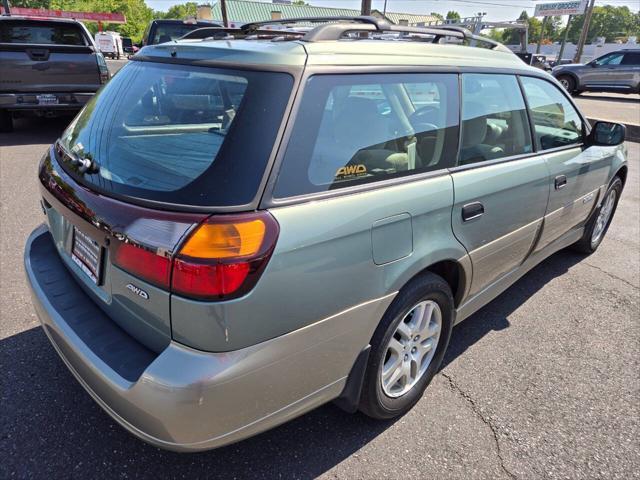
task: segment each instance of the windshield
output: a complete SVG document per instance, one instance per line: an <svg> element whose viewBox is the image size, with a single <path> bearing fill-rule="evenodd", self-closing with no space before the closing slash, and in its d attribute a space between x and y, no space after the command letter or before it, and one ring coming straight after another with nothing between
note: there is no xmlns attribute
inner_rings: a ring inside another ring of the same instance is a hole
<svg viewBox="0 0 640 480"><path fill-rule="evenodd" d="M72 175L99 190L143 199L188 205L211 206L243 205L251 202L255 196L278 131L292 85L292 77L282 73L238 71L223 69L139 62L130 62L89 103L63 134L59 144L65 152L63 163ZM82 161L91 161L92 167L88 169L82 167Z"/></svg>
<svg viewBox="0 0 640 480"><path fill-rule="evenodd" d="M164 43L181 38L183 36L187 33L196 29L211 25L196 24L194 23L178 24L161 24L157 24L153 36L149 41L149 44L157 44Z"/></svg>

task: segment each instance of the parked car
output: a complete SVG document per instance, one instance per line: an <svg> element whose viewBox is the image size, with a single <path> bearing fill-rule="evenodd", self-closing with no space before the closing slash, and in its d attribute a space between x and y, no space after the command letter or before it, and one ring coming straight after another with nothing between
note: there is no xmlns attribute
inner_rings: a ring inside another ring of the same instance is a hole
<svg viewBox="0 0 640 480"><path fill-rule="evenodd" d="M554 68L552 73L568 92L576 94L587 91L592 91L622 93L640 93L640 49L624 49L614 52L608 53L585 64L575 64L561 65Z"/></svg>
<svg viewBox="0 0 640 480"><path fill-rule="evenodd" d="M46 223L31 233L25 248L25 266L37 314L51 343L84 388L119 423L141 439L167 449L186 451L209 449L247 438L333 400L347 411L360 410L378 420L404 415L419 399L441 365L454 325L471 316L545 258L567 246L588 255L597 249L606 234L627 177L623 125L598 121L592 128L560 84L544 71L525 65L502 45L462 30L424 29L434 42L366 39L365 32L396 32L405 29L367 16L318 26L295 40L258 39L246 25L244 38L147 46L128 63L79 115L41 160L39 178ZM464 41L470 46L437 43L445 36ZM344 34L356 31L364 35L344 41Z"/></svg>
<svg viewBox="0 0 640 480"><path fill-rule="evenodd" d="M105 60L82 23L67 19L43 20L10 16L0 16L0 132L12 131L13 125L13 116L29 112L51 116L63 112L80 110L101 86L109 80L109 72Z"/></svg>
<svg viewBox="0 0 640 480"><path fill-rule="evenodd" d="M104 31L95 33L95 41L102 54L113 59L120 59L124 54L123 42L118 32L108 31Z"/></svg>
<svg viewBox="0 0 640 480"><path fill-rule="evenodd" d="M546 57L543 55L533 54L535 55L532 55L531 65L537 68L539 68L546 71L550 71L551 67L548 62Z"/></svg>
<svg viewBox="0 0 640 480"><path fill-rule="evenodd" d="M124 52L127 56L129 58L136 53L139 49L135 44L134 46L132 39L128 37L124 37L122 38L123 50Z"/></svg>
<svg viewBox="0 0 640 480"><path fill-rule="evenodd" d="M220 24L208 21L161 19L157 19L150 22L143 35L142 45L151 45L163 43L179 39L189 32L198 29L206 27L221 27Z"/></svg>

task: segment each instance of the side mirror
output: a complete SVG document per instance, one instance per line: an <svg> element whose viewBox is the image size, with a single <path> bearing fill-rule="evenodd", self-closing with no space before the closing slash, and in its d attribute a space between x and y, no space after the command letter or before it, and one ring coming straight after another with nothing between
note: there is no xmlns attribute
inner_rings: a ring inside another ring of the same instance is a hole
<svg viewBox="0 0 640 480"><path fill-rule="evenodd" d="M599 121L594 124L589 136L589 145L604 146L616 146L621 144L624 142L626 134L626 128L623 124Z"/></svg>

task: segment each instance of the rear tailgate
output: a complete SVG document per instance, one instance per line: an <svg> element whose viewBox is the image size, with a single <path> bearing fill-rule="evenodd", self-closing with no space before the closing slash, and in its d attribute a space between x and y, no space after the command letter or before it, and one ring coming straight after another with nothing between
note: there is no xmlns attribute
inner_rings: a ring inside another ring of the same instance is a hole
<svg viewBox="0 0 640 480"><path fill-rule="evenodd" d="M0 25L0 92L28 93L33 92L94 92L101 86L100 71L94 46L81 26L70 22L54 22L34 20L1 20Z"/></svg>
<svg viewBox="0 0 640 480"><path fill-rule="evenodd" d="M160 352L167 346L171 338L170 321L169 293L125 272L112 263L117 251L123 244L139 246L153 256L169 257L183 236L194 226L205 218L206 214L164 212L127 204L98 194L79 185L58 165L60 152L51 147L41 162L39 175L43 209L46 215L52 239L61 258L73 275L79 287L116 323L138 341L153 351Z"/></svg>

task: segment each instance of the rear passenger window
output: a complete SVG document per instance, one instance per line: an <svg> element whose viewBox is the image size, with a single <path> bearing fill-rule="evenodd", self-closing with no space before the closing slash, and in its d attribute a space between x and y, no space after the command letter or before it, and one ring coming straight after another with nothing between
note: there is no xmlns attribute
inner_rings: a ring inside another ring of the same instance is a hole
<svg viewBox="0 0 640 480"><path fill-rule="evenodd" d="M558 87L544 80L530 77L521 77L522 83L531 113L537 143L541 149L545 150L569 145L582 143L582 131L583 127L581 118L575 109Z"/></svg>
<svg viewBox="0 0 640 480"><path fill-rule="evenodd" d="M526 114L526 109L516 77L511 75L463 74L461 144L459 164L463 165L491 160L532 152L531 136Z"/></svg>
<svg viewBox="0 0 640 480"><path fill-rule="evenodd" d="M308 81L292 134L281 167L274 194L277 198L319 192L406 175L450 167L454 163L458 133L458 105L457 76L452 74L396 74L378 75L317 75Z"/></svg>
<svg viewBox="0 0 640 480"><path fill-rule="evenodd" d="M640 52L638 53L633 52L631 53L625 53L624 58L621 63L623 65L629 65L640 66Z"/></svg>

